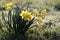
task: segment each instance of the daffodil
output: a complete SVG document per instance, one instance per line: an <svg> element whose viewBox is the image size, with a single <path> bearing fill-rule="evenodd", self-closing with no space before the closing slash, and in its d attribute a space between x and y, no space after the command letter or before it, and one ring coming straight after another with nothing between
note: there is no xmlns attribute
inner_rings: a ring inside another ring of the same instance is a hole
<svg viewBox="0 0 60 40"><path fill-rule="evenodd" d="M47 13L46 9L45 9L41 11L42 15L45 16L47 15Z"/></svg>
<svg viewBox="0 0 60 40"><path fill-rule="evenodd" d="M13 4L10 2L8 3L7 4L7 9L11 9Z"/></svg>
<svg viewBox="0 0 60 40"><path fill-rule="evenodd" d="M20 12L20 16L22 17L22 20L25 16L26 14L23 10L21 14Z"/></svg>
<svg viewBox="0 0 60 40"><path fill-rule="evenodd" d="M39 15L39 11L36 9L34 9L33 13L35 18L36 17Z"/></svg>
<svg viewBox="0 0 60 40"><path fill-rule="evenodd" d="M46 17L42 15L43 20L44 18Z"/></svg>
<svg viewBox="0 0 60 40"><path fill-rule="evenodd" d="M33 17L30 12L29 13L26 9L26 11L21 11L23 12L19 15L23 18L22 19L28 20L28 21L32 19Z"/></svg>
<svg viewBox="0 0 60 40"><path fill-rule="evenodd" d="M40 17L37 22L38 24L42 24L43 22L43 21L42 17Z"/></svg>

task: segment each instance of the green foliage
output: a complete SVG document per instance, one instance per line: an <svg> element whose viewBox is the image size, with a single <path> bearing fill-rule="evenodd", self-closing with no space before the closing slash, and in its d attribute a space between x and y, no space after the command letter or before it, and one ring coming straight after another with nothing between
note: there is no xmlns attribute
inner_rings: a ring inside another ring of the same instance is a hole
<svg viewBox="0 0 60 40"><path fill-rule="evenodd" d="M6 8L5 7L1 7L0 5L0 11L6 10Z"/></svg>
<svg viewBox="0 0 60 40"><path fill-rule="evenodd" d="M60 10L60 2L58 2L55 4L55 8L58 10Z"/></svg>

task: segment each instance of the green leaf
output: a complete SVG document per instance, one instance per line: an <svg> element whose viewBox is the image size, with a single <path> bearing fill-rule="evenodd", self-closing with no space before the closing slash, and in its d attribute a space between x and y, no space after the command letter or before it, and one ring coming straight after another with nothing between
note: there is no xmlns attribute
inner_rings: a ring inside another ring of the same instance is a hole
<svg viewBox="0 0 60 40"><path fill-rule="evenodd" d="M2 10L2 20L6 21L5 18L4 12Z"/></svg>

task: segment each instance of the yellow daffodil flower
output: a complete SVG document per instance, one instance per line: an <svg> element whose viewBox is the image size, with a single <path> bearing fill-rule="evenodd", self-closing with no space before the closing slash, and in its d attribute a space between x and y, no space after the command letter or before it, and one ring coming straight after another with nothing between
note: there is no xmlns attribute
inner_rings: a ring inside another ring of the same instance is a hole
<svg viewBox="0 0 60 40"><path fill-rule="evenodd" d="M44 18L46 17L42 15L43 20Z"/></svg>
<svg viewBox="0 0 60 40"><path fill-rule="evenodd" d="M7 4L7 9L11 9L13 4L10 2L8 3Z"/></svg>
<svg viewBox="0 0 60 40"><path fill-rule="evenodd" d="M32 19L33 15L32 17L31 13L26 10L27 11L21 11L23 12L19 15L23 18L22 19L28 20L28 21Z"/></svg>
<svg viewBox="0 0 60 40"><path fill-rule="evenodd" d="M42 15L45 16L47 15L47 13L46 9L45 9L41 11Z"/></svg>
<svg viewBox="0 0 60 40"><path fill-rule="evenodd" d="M37 22L38 24L42 24L43 22L43 21L42 17L40 17Z"/></svg>
<svg viewBox="0 0 60 40"><path fill-rule="evenodd" d="M33 13L35 18L36 17L39 15L39 11L36 9L34 9Z"/></svg>
<svg viewBox="0 0 60 40"><path fill-rule="evenodd" d="M25 12L23 10L21 14L20 12L20 15L22 18L23 19L25 15Z"/></svg>

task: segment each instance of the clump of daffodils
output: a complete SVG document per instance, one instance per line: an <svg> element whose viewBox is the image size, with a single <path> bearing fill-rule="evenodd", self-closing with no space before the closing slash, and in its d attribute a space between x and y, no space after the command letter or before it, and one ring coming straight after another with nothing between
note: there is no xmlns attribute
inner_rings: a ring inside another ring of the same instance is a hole
<svg viewBox="0 0 60 40"><path fill-rule="evenodd" d="M11 9L13 5L10 1L8 4L7 2L7 9Z"/></svg>
<svg viewBox="0 0 60 40"><path fill-rule="evenodd" d="M20 16L23 18L21 19L28 20L28 21L34 18L38 17L38 15L40 15L38 10L36 9L34 9L32 13L26 10L27 11L22 11L20 14ZM47 14L47 13L46 9L45 9L41 11L42 16L41 17L37 19L37 23L40 24L42 24L44 19ZM33 15L32 16L32 14L33 14Z"/></svg>

